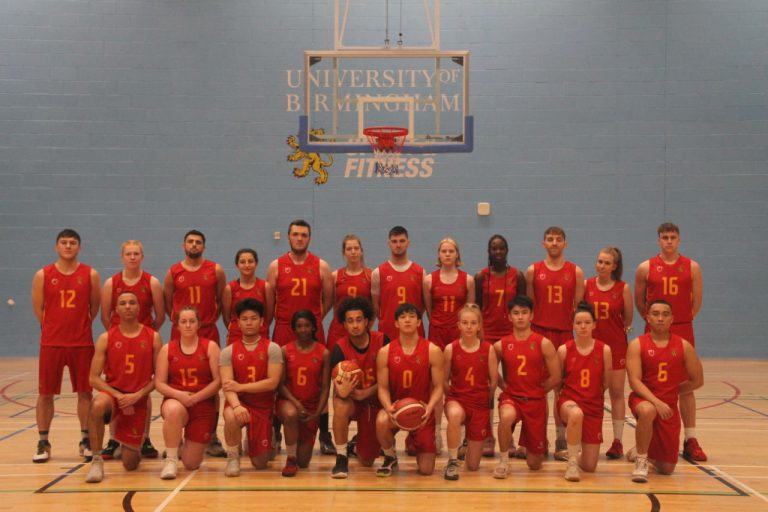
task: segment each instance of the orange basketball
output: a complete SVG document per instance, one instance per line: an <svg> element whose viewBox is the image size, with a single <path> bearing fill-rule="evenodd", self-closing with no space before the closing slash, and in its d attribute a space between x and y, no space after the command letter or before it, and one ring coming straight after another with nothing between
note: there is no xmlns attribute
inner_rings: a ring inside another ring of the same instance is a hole
<svg viewBox="0 0 768 512"><path fill-rule="evenodd" d="M356 376L358 380L358 389L363 387L364 374L357 362L350 360L345 360L338 363L332 370L332 380L340 385L345 380L350 380Z"/></svg>
<svg viewBox="0 0 768 512"><path fill-rule="evenodd" d="M426 411L426 406L419 401L413 398L404 398L395 402L393 405L395 412L393 416L396 426L402 430L411 431L418 429L422 422L422 419Z"/></svg>

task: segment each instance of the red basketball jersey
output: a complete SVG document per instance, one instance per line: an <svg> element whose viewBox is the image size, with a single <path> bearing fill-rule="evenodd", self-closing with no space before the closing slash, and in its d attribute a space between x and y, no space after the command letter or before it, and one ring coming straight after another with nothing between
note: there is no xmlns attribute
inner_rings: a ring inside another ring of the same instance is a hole
<svg viewBox="0 0 768 512"><path fill-rule="evenodd" d="M334 312L338 311L341 304L345 299L356 297L364 297L371 300L371 269L365 267L360 274L352 275L347 274L345 268L341 268L336 271L336 278L334 306ZM330 326L328 337L328 346L331 347L341 338L347 335L343 325L339 323L334 313Z"/></svg>
<svg viewBox="0 0 768 512"><path fill-rule="evenodd" d="M266 306L266 281L256 277L256 281L253 287L246 289L241 286L239 278L228 283L231 291L230 316L228 320L228 328L227 345L231 344L242 339L242 332L239 326L238 319L236 312L236 305L241 301L247 298L252 298L256 299ZM269 338L269 326L265 320L260 331L261 336L264 338Z"/></svg>
<svg viewBox="0 0 768 512"><path fill-rule="evenodd" d="M117 299L121 293L128 292L132 292L136 295L139 305L139 314L138 321L143 324L151 328L154 324L153 318L154 304L151 289L151 275L143 270L138 281L132 285L129 285L124 282L122 272L119 272L112 276L111 317L111 325L116 326L120 324L120 319L116 312Z"/></svg>
<svg viewBox="0 0 768 512"><path fill-rule="evenodd" d="M565 343L566 351L566 356L564 365L561 397L575 401L585 413L593 415L602 415L604 400L604 394L603 385L605 368L604 363L604 345L600 340L595 340L593 348L588 355L583 355L578 351L574 339Z"/></svg>
<svg viewBox="0 0 768 512"><path fill-rule="evenodd" d="M512 396L534 398L543 398L546 394L542 383L546 380L547 370L541 347L544 337L534 331L526 340L518 340L513 334L500 339L502 350L501 360L504 371L504 378L506 385L506 393Z"/></svg>
<svg viewBox="0 0 768 512"><path fill-rule="evenodd" d="M675 263L667 264L657 255L649 260L649 269L646 292L646 305L657 299L663 299L670 303L675 323L688 323L693 321L693 301L691 260L681 254Z"/></svg>
<svg viewBox="0 0 768 512"><path fill-rule="evenodd" d="M369 333L369 344L366 351L363 353L358 352L346 336L338 340L337 344L340 348L344 356L345 360L355 361L359 365L365 376L363 387L368 388L376 382L376 359L378 351L384 346L384 334L378 331L373 331ZM378 398L376 394L371 398L378 404Z"/></svg>
<svg viewBox="0 0 768 512"><path fill-rule="evenodd" d="M566 261L563 267L556 271L549 269L543 260L534 264L533 285L535 297L534 304L534 324L543 328L571 332L574 308L574 300L576 288L576 266L572 263Z"/></svg>
<svg viewBox="0 0 768 512"><path fill-rule="evenodd" d="M431 388L431 376L429 360L429 349L430 341L420 337L412 354L406 355L399 340L392 341L389 345L388 361L389 377L389 384L392 401L409 397L428 403L430 398Z"/></svg>
<svg viewBox="0 0 768 512"><path fill-rule="evenodd" d="M483 276L481 293L482 299L483 333L484 339L492 343L506 336L510 335L513 330L513 325L509 318L507 306L510 300L518 295L518 269L509 265L504 276L495 276L487 266L481 272Z"/></svg>
<svg viewBox="0 0 768 512"><path fill-rule="evenodd" d="M172 305L173 309L171 317L173 321L171 338L179 337L176 321L180 310L186 306L194 306L198 312L201 328L215 325L219 312L217 299L218 295L218 287L216 273L216 263L210 260L205 260L199 269L192 271L186 270L180 262L174 264L170 270L174 288Z"/></svg>
<svg viewBox="0 0 768 512"><path fill-rule="evenodd" d="M241 340L232 345L232 365L234 380L240 383L251 383L266 379L268 375L269 356L268 351L271 341L263 337L252 351L247 350ZM259 393L237 393L240 401L252 408L271 412L274 407L276 391L266 391Z"/></svg>
<svg viewBox="0 0 768 512"><path fill-rule="evenodd" d="M380 282L380 295L379 330L388 336L390 340L399 338L399 332L395 324L395 311L401 304L408 303L412 304L423 314L424 308L422 297L423 287L423 268L413 261L408 269L402 272L396 271L388 260L378 267ZM423 324L419 328L419 335L423 337L424 333Z"/></svg>
<svg viewBox="0 0 768 512"><path fill-rule="evenodd" d="M138 391L153 379L154 371L153 346L155 331L144 325L137 336L130 338L124 335L118 326L109 328L108 335L106 358L104 369L105 381L114 388L124 393L132 393Z"/></svg>
<svg viewBox="0 0 768 512"><path fill-rule="evenodd" d="M313 313L319 325L322 321L322 282L320 274L320 259L314 253L308 253L307 257L302 264L295 264L290 256L289 252L278 258L276 286L276 301L275 320L276 324L290 325L293 314L298 310L307 309ZM275 340L279 343L287 343L287 341Z"/></svg>
<svg viewBox="0 0 768 512"><path fill-rule="evenodd" d="M659 347L653 340L650 334L639 335L642 372L642 381L657 398L672 406L677 403L679 394L679 385L689 379L684 360L684 350L681 337L672 334L666 347Z"/></svg>
<svg viewBox="0 0 768 512"><path fill-rule="evenodd" d="M307 353L300 352L295 340L285 346L286 354L286 372L285 385L294 396L309 410L316 411L318 406L320 394L322 390L323 354L326 346L316 341L312 350Z"/></svg>
<svg viewBox="0 0 768 512"><path fill-rule="evenodd" d="M607 343L611 348L615 347L626 346L627 342L626 332L624 328L624 303L623 292L626 285L623 281L619 280L615 282L611 289L602 292L597 286L597 278L593 277L586 280L585 300L593 306L596 319L596 326L593 332L594 337Z"/></svg>
<svg viewBox="0 0 768 512"><path fill-rule="evenodd" d="M44 283L43 292L43 318L41 336L41 345L49 346L68 347L93 346L91 309L90 308L91 294L91 267L80 262L75 271L68 275L61 273L53 263L43 268Z"/></svg>
<svg viewBox="0 0 768 512"><path fill-rule="evenodd" d="M203 389L213 381L208 354L209 343L216 343L204 338L198 338L197 346L193 354L186 354L182 352L180 340L172 339L168 345L168 384L175 389L186 391L194 393Z"/></svg>
<svg viewBox="0 0 768 512"><path fill-rule="evenodd" d="M441 281L439 269L431 273L432 279L431 292L432 304L432 308L430 320L430 324L437 327L458 329L458 323L457 312L466 304L467 288L467 280L468 274L460 269L457 278L452 284L446 284Z"/></svg>
<svg viewBox="0 0 768 512"><path fill-rule="evenodd" d="M450 384L447 394L447 398L456 400L466 405L480 409L487 408L490 398L490 390L489 386L490 380L488 358L489 351L491 347L490 343L484 341L480 343L479 349L474 352L467 352L463 349L459 340L451 342L452 350Z"/></svg>

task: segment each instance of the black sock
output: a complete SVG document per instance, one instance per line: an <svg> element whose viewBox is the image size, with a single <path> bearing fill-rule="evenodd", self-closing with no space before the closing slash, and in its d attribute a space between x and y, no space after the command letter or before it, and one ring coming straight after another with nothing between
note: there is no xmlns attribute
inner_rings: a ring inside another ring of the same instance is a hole
<svg viewBox="0 0 768 512"><path fill-rule="evenodd" d="M329 413L324 413L319 416L319 429L321 434L329 434Z"/></svg>

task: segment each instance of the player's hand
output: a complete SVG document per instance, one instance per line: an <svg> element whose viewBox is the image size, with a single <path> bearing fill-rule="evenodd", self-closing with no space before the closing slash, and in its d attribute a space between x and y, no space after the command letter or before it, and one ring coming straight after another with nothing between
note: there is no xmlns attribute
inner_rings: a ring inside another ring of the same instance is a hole
<svg viewBox="0 0 768 512"><path fill-rule="evenodd" d="M121 408L121 413L127 416L130 416L134 414L135 410L136 409L132 406L126 406L128 407Z"/></svg>
<svg viewBox="0 0 768 512"><path fill-rule="evenodd" d="M193 393L189 392L185 393L183 393L179 399L179 400L185 407L189 408L195 405L197 403L196 402L193 397Z"/></svg>
<svg viewBox="0 0 768 512"><path fill-rule="evenodd" d="M672 417L673 413L672 409L665 403L659 400L655 405L658 414L661 419L666 420Z"/></svg>
<svg viewBox="0 0 768 512"><path fill-rule="evenodd" d="M234 380L230 379L225 379L222 383L222 389L226 392L236 392L236 393L241 391L241 384Z"/></svg>
<svg viewBox="0 0 768 512"><path fill-rule="evenodd" d="M128 393L120 396L117 402L120 409L124 411L127 407L135 405L138 401L139 397L137 393Z"/></svg>
<svg viewBox="0 0 768 512"><path fill-rule="evenodd" d="M336 379L335 381L336 390L338 395L343 398L349 397L354 391L356 389L357 381L356 375L351 379L346 375L340 379Z"/></svg>
<svg viewBox="0 0 768 512"><path fill-rule="evenodd" d="M233 412L238 423L242 425L247 425L250 421L250 413L243 405L239 405L233 408Z"/></svg>

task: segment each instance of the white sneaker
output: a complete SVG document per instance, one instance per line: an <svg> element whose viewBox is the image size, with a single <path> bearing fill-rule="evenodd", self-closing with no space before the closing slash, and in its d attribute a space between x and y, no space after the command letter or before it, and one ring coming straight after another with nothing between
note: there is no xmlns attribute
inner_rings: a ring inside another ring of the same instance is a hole
<svg viewBox="0 0 768 512"><path fill-rule="evenodd" d="M648 480L648 461L647 457L637 457L635 463L635 468L632 474L632 481L638 483L646 483Z"/></svg>
<svg viewBox="0 0 768 512"><path fill-rule="evenodd" d="M167 458L163 461L163 466L160 474L160 478L164 480L171 480L177 478L177 459Z"/></svg>
<svg viewBox="0 0 768 512"><path fill-rule="evenodd" d="M578 462L576 458L572 458L568 460L567 470L566 468L564 477L567 481L576 482L580 481L580 473L578 465Z"/></svg>
<svg viewBox="0 0 768 512"><path fill-rule="evenodd" d="M230 477L238 477L240 474L240 461L239 457L234 457L228 456L226 465L225 470L225 476Z"/></svg>
<svg viewBox="0 0 768 512"><path fill-rule="evenodd" d="M494 469L493 473L493 477L497 479L506 479L509 474L509 469L508 464L501 462L500 461Z"/></svg>
<svg viewBox="0 0 768 512"><path fill-rule="evenodd" d="M103 459L99 458L94 458L91 464L91 466L85 480L88 483L98 483L102 481L104 476L104 467Z"/></svg>

